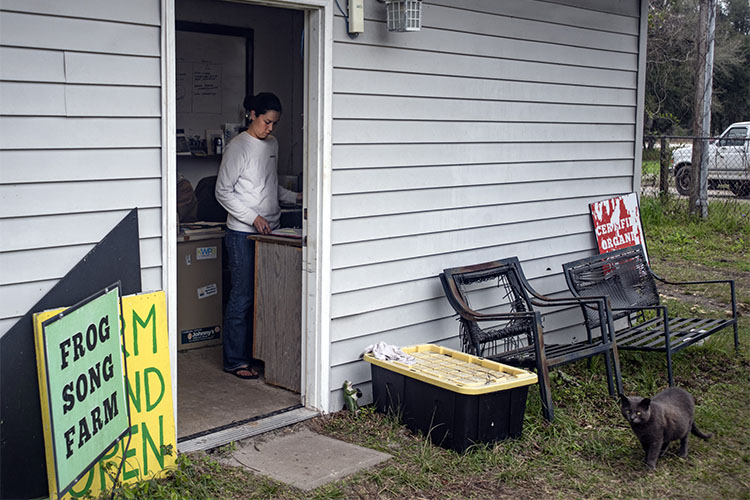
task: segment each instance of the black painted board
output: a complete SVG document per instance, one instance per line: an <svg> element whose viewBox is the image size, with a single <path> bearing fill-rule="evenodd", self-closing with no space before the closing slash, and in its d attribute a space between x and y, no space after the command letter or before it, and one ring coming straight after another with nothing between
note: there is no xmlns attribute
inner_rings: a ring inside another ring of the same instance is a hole
<svg viewBox="0 0 750 500"><path fill-rule="evenodd" d="M48 494L46 463L35 355L32 315L36 312L73 305L115 282L120 280L122 296L141 292L141 276L137 209L133 209L70 271L0 339L0 499L20 499L44 497Z"/></svg>

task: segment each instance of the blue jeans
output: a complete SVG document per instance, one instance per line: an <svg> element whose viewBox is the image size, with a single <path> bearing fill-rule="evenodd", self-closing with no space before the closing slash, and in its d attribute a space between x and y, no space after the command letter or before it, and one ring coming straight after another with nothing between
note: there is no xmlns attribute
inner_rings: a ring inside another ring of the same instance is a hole
<svg viewBox="0 0 750 500"><path fill-rule="evenodd" d="M225 242L231 279L231 288L224 318L223 359L224 370L231 371L241 367L248 366L252 358L253 298L254 289L255 251L255 242L247 238L250 233L241 232L227 229L225 236Z"/></svg>

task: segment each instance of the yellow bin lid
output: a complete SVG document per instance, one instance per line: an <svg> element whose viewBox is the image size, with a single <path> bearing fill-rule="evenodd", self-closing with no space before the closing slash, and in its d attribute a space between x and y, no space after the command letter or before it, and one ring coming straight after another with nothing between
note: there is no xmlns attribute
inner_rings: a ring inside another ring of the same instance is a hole
<svg viewBox="0 0 750 500"><path fill-rule="evenodd" d="M404 352L416 358L416 363L410 365L396 361L382 361L368 353L364 355L364 360L380 367L460 394L475 395L510 389L536 383L538 379L535 373L482 358L438 345L428 344L422 344L401 348Z"/></svg>

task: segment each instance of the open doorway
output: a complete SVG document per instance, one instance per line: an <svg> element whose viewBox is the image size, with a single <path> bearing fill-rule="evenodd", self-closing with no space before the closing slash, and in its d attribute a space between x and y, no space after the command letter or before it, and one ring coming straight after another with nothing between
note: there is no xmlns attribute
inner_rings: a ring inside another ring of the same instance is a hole
<svg viewBox="0 0 750 500"><path fill-rule="evenodd" d="M290 229L290 236L257 240L255 302L248 320L255 325L252 351L261 377L256 380L243 380L222 371L223 315L230 287L222 239L225 217L212 195L225 144L245 128L244 95L271 91L281 98L284 112L274 134L279 143L278 174L280 184L293 191L304 192L303 128L304 90L304 12L221 0L175 0L175 41L178 208L181 231L177 239L177 428L178 442L298 407L302 404L301 366L302 334L302 267L302 207L282 206L282 226Z"/></svg>

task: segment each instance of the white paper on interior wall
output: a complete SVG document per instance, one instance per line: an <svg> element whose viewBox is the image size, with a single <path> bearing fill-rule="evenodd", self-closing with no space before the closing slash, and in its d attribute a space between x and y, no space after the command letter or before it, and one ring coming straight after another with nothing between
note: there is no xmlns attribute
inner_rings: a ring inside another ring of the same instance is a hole
<svg viewBox="0 0 750 500"><path fill-rule="evenodd" d="M175 90L176 112L192 112L192 97L193 93L192 86L192 63L178 62L176 64L176 83Z"/></svg>
<svg viewBox="0 0 750 500"><path fill-rule="evenodd" d="M197 113L221 113L222 109L221 91L222 87L222 66L217 64L193 64L192 71L192 112Z"/></svg>

